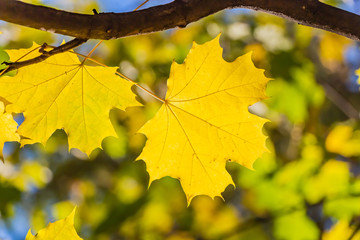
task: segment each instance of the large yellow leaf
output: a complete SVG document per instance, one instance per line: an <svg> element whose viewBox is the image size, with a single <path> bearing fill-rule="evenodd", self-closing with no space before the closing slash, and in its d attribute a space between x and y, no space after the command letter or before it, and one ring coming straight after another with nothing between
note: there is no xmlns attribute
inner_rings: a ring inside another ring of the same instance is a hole
<svg viewBox="0 0 360 240"><path fill-rule="evenodd" d="M116 135L109 118L109 111L113 108L119 108L123 110L127 107L139 105L130 89L132 84L120 78L115 75L116 67L109 68L89 66L82 64L74 53L68 52L53 56L42 62L25 67L20 69L15 77L4 77L0 79L0 96L12 103L7 108L7 112L23 112L25 120L18 129L19 134L30 139L22 143L33 143L37 142L46 143L47 140L56 129L64 129L68 135L69 144L70 148L78 148L88 154L95 148L100 147L104 137ZM35 44L29 49L12 50L8 51L11 61L14 61L39 46ZM38 55L38 51L34 51L21 60L25 60Z"/></svg>
<svg viewBox="0 0 360 240"><path fill-rule="evenodd" d="M264 76L263 71L254 67L249 53L240 57L230 64L222 59L222 50L218 43L219 37L202 45L194 44L184 63L180 65L174 62L171 69L167 94L163 104L154 118L144 125L139 131L146 135L148 139L142 153L138 158L146 162L151 182L165 176L170 176L179 179L189 202L197 195L219 196L229 184L234 184L225 167L226 161L234 161L248 168L252 168L253 162L267 150L265 143L266 138L261 131L266 120L248 112L248 106L265 98L265 89L268 79Z"/></svg>
<svg viewBox="0 0 360 240"><path fill-rule="evenodd" d="M19 135L16 133L17 127L18 124L15 122L11 114L7 113L4 112L4 103L0 101L0 159L3 160L3 156L2 153L4 145L5 142L10 141L19 141L20 139Z"/></svg>
<svg viewBox="0 0 360 240"><path fill-rule="evenodd" d="M34 236L32 234L30 229L28 232L25 240L57 240L83 240L77 234L75 229L74 228L74 222L75 208L70 214L69 216L64 219L57 221L53 223L49 223L47 227L41 230Z"/></svg>

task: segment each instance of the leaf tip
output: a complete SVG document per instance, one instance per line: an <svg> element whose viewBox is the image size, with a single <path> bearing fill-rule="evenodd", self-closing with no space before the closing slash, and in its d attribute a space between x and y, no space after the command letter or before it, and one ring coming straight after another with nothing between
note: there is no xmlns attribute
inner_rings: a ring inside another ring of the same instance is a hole
<svg viewBox="0 0 360 240"><path fill-rule="evenodd" d="M77 206L75 206L71 213L66 217L69 221L70 222L73 224L74 222L75 215L77 208Z"/></svg>
<svg viewBox="0 0 360 240"><path fill-rule="evenodd" d="M220 42L220 38L222 33L221 31L213 40L213 41Z"/></svg>
<svg viewBox="0 0 360 240"><path fill-rule="evenodd" d="M196 195L192 195L186 194L187 204L187 209L189 207L191 203L194 198L195 196L196 198Z"/></svg>

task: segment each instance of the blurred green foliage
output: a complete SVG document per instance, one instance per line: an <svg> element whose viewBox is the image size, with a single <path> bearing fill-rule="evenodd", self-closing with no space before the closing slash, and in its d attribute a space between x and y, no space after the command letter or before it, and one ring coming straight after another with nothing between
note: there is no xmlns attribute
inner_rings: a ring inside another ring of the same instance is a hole
<svg viewBox="0 0 360 240"><path fill-rule="evenodd" d="M229 186L223 194L224 202L221 198L196 197L188 208L185 196L178 181L167 177L148 185L149 178L143 161L133 161L139 154L146 140L137 130L154 115L160 105L155 99L134 88L145 107L131 108L124 112L115 109L109 114L119 138L110 137L103 140L103 150L97 149L91 155L89 159L76 149L68 150L66 134L61 130L56 131L45 146L37 144L20 148L19 144L9 143L5 147L6 164L0 164L0 239L24 239L29 227L35 233L50 221L66 217L74 207L78 207L75 222L79 235L85 239L156 239L179 240L206 239L308 240L317 239L360 239L360 234L356 234L360 224L360 199L359 122L351 117L352 112L359 113L360 99L357 89L349 89L348 78L353 73L345 56L348 47L357 43L336 35L295 24L267 14L234 10L222 12L206 18L185 28L115 40L105 41L95 52L92 58L111 66L119 66L122 73L151 89L160 96L165 96L166 82L172 61L183 62L193 42L203 43L222 33L221 42L226 60L231 61L240 55L250 51L257 67L266 69L265 75L274 79L268 86L269 99L250 108L252 112L271 120L263 130L269 135L268 145L272 152L257 160L254 172L229 162L227 169L233 177L236 187ZM0 27L0 62L8 60L4 49L30 46L32 41L57 45L62 41L61 37L44 32L3 23ZM77 50L85 55L97 41L91 41ZM18 230L16 219L21 214L29 221Z"/></svg>

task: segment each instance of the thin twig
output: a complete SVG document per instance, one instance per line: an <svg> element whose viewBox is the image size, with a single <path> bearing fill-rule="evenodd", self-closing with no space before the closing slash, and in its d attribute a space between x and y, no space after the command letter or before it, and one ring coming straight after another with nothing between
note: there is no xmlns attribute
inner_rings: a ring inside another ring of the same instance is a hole
<svg viewBox="0 0 360 240"><path fill-rule="evenodd" d="M148 2L151 0L146 0L136 8L132 11L137 11L139 9Z"/></svg>
<svg viewBox="0 0 360 240"><path fill-rule="evenodd" d="M84 39L76 38L72 40L49 51L48 52L44 50L44 44L41 48L40 46L40 51L42 54L34 58L28 60L22 61L8 62L4 62L2 63L8 66L1 74L4 74L11 71L30 65L41 62L45 60L51 56L68 51L86 42L87 40L88 39Z"/></svg>

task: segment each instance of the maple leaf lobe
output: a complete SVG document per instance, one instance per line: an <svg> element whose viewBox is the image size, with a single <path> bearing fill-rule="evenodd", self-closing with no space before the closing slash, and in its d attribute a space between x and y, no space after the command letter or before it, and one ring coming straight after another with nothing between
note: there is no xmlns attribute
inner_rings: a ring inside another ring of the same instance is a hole
<svg viewBox="0 0 360 240"><path fill-rule="evenodd" d="M3 151L4 143L10 141L20 141L20 137L17 133L17 128L18 124L16 122L13 118L11 114L5 112L5 107L4 103L0 101L0 160L4 161L2 151Z"/></svg>
<svg viewBox="0 0 360 240"><path fill-rule="evenodd" d="M47 227L39 231L36 235L32 235L31 230L29 230L26 236L26 240L39 240L58 239L79 240L83 240L78 235L73 225L74 225L74 217L76 209L76 207L65 219L59 220L53 223L49 223Z"/></svg>

